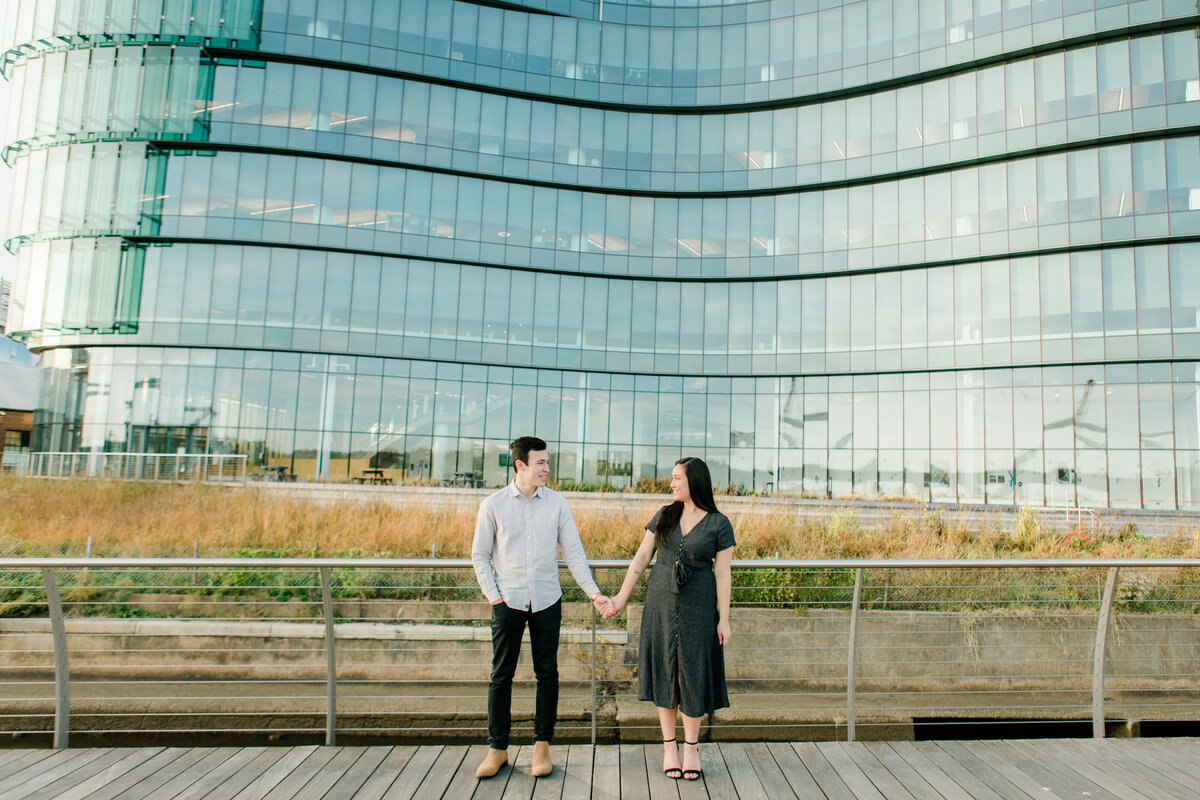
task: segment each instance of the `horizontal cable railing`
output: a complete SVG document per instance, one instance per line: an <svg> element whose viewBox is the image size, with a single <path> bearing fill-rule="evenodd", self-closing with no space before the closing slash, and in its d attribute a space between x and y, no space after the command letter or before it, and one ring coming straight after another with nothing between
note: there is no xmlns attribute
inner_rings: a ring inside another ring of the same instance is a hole
<svg viewBox="0 0 1200 800"><path fill-rule="evenodd" d="M489 614L468 559L4 558L0 560L0 736L56 744L253 739L275 741L482 740L491 661ZM704 734L725 739L919 738L950 725L963 738L987 738L1032 722L1057 724L1078 736L1136 732L1137 726L1200 720L1200 559L979 559L973 560L786 560L734 561L730 643L724 653L731 707L715 713ZM560 738L576 741L644 741L658 736L653 704L638 700L637 670L645 582L619 619L600 620L564 569L564 608L560 647ZM514 735L531 735L535 683L525 651L514 688ZM614 594L628 562L591 561L602 588Z"/></svg>
<svg viewBox="0 0 1200 800"><path fill-rule="evenodd" d="M175 454L88 452L36 452L27 454L27 459L20 471L32 477L63 478L99 478L158 481L231 481L265 476L269 479L278 473L265 472L257 476L247 473L247 456L234 454Z"/></svg>

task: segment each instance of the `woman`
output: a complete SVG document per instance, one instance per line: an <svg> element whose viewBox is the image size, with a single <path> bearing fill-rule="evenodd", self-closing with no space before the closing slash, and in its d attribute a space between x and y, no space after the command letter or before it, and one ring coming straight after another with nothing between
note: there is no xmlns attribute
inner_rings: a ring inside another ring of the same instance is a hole
<svg viewBox="0 0 1200 800"><path fill-rule="evenodd" d="M612 617L621 612L656 549L659 555L648 584L642 621L639 658L639 699L653 701L658 708L664 744L663 772L672 779L698 780L702 773L697 747L702 716L728 706L722 649L732 637L729 621L732 549L736 540L729 520L716 509L709 470L699 458L684 458L676 462L671 474L672 503L659 510L649 524L619 593L613 599ZM675 736L677 711L683 715L684 745L682 764Z"/></svg>

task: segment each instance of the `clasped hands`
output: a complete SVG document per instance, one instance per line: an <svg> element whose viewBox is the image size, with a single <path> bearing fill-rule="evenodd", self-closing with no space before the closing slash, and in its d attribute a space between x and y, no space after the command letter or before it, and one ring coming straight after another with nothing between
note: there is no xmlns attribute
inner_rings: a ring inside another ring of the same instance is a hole
<svg viewBox="0 0 1200 800"><path fill-rule="evenodd" d="M610 619L619 615L624 607L625 603L601 594L595 597L592 602L598 613L605 619Z"/></svg>

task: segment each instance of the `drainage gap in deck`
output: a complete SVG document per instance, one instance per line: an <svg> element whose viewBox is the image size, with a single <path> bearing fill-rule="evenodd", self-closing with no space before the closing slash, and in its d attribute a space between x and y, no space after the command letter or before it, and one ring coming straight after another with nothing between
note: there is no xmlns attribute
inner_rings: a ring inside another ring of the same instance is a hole
<svg viewBox="0 0 1200 800"><path fill-rule="evenodd" d="M1090 720L1000 720L993 718L913 718L914 737L915 741L1067 738L1090 738L1092 734L1092 724ZM1121 721L1115 725L1124 726L1125 722Z"/></svg>

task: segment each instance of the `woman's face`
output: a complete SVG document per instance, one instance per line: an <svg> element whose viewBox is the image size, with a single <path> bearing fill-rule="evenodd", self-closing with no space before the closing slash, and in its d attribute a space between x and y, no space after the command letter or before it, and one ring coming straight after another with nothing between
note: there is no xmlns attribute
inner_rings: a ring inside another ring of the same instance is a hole
<svg viewBox="0 0 1200 800"><path fill-rule="evenodd" d="M672 470L671 479L672 499L675 501L689 501L691 498L685 469L683 465L676 464Z"/></svg>

